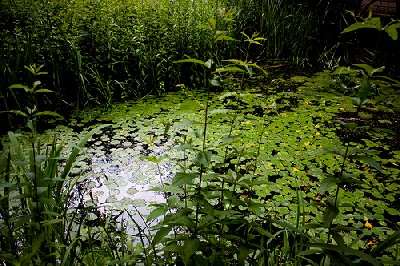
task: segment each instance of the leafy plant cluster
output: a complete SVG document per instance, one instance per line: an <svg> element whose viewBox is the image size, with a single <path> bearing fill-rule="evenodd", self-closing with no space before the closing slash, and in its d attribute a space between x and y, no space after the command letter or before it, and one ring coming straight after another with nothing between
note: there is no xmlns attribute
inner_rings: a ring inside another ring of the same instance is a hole
<svg viewBox="0 0 400 266"><path fill-rule="evenodd" d="M134 1L62 1L12 1L6 0L1 2L1 49L0 58L1 80L0 86L1 98L1 110L13 110L25 104L24 100L18 93L9 91L8 87L13 84L20 83L24 73L24 67L35 63L43 66L48 75L42 79L44 86L54 91L54 96L41 99L47 106L61 110L70 109L80 110L100 104L110 106L112 102L150 94L158 94L175 89L175 84L195 85L202 81L202 71L198 66L173 64L174 61L182 59L188 56L201 59L211 51L209 36L196 28L210 17L219 18L219 13L234 14L230 21L217 21L225 24L230 36L241 41L218 44L220 49L213 49L214 53L218 53L226 58L244 58L247 52L247 46L242 44L245 39L241 32L250 35L257 32L269 40L258 47L253 47L249 57L263 59L280 57L292 59L301 63L312 57L311 49L316 45L325 46L315 41L321 27L329 21L328 17L336 8L332 1L325 7L325 1L313 4L295 1L227 1L209 0L200 2L187 0L169 1L165 0L159 1L148 0ZM16 122L9 119L10 128Z"/></svg>
<svg viewBox="0 0 400 266"><path fill-rule="evenodd" d="M146 265L255 265L259 264L364 265L396 264L399 258L400 231L397 224L388 226L384 211L395 217L399 210L370 201L396 189L396 182L383 188L378 179L397 174L388 165L397 163L398 151L390 152L390 159L381 159L371 140L355 141L350 135L366 128L356 124L360 117L336 117L335 127L317 128L315 140L321 133L332 137L320 142L321 146L313 146L314 138L308 137L310 124L303 124L290 109L297 101L297 94L281 91L277 100L273 96L260 100L257 94L249 94L244 91L247 76L268 75L263 69L249 60L250 47L260 45L265 39L255 34L242 33L248 46L244 59L224 59L218 50L234 40L215 18L209 18L197 28L208 41L208 49L203 58L188 58L177 60L173 64L198 68L202 73L200 82L206 91L206 97L195 105L183 102L181 106L182 111L196 110L202 116L187 123L195 135L181 134L178 140L182 158L178 161L180 169L171 180L154 189L165 194L166 203L158 203L147 217L141 217L141 222L129 212L108 215L100 212L91 195L85 194L86 184L68 177L78 152L83 149L85 143L98 129L87 132L66 158L62 157L63 144L55 137L47 145L37 133L36 123L45 116L59 116L55 113L42 110L38 95L54 92L40 87L36 76L44 74L35 64L27 68L33 75L32 86L14 85L10 87L10 93L19 89L28 94L26 108L9 112L22 115L30 130L27 134L9 133L10 143L0 155L1 193L1 258L6 264L25 265L59 264L64 265L84 264L88 265L127 264L142 263ZM315 110L313 120L328 121L339 106L330 106L331 113L324 113L320 104L309 102L310 109ZM300 124L295 140L284 139L289 124ZM359 115L366 98L373 96L361 89L355 115ZM303 149L312 151L310 160L302 161L295 156ZM87 89L85 75L78 70L81 94ZM240 134L244 131L254 131L253 141L246 143ZM225 27L232 21L230 15L222 11L220 19ZM126 223L128 219L139 233L135 237L130 235ZM366 65L358 65L367 73L368 79L377 71ZM353 205L352 198L365 196L364 206ZM334 138L335 130L342 130L347 134L343 141ZM224 128L222 136L211 134L211 126ZM212 90L226 89L230 91L213 98ZM387 194L389 202L394 203L396 192ZM172 124L165 122L164 136L168 134ZM275 123L274 116L286 117L283 123ZM80 70L82 56L76 52L77 66ZM163 158L145 157L157 164ZM279 132L275 139L268 138L271 131ZM155 140L150 136L147 141L150 146ZM311 185L319 186L319 192L311 189ZM28 149L21 148L21 143L28 143ZM361 246L370 237L367 246ZM101 56L95 60L106 60ZM212 107L215 100L217 108ZM325 102L328 107L333 104Z"/></svg>

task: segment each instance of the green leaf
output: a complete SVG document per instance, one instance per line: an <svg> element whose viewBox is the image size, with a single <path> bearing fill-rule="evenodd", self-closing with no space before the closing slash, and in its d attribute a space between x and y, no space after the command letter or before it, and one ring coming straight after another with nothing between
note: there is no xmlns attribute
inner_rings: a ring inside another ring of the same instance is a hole
<svg viewBox="0 0 400 266"><path fill-rule="evenodd" d="M349 158L362 161L366 163L370 166L374 168L379 171L383 170L382 169L378 162L371 158L372 157L361 155L351 155L353 156L349 156Z"/></svg>
<svg viewBox="0 0 400 266"><path fill-rule="evenodd" d="M330 177L323 179L321 182L320 189L321 193L323 193L330 190L332 186L336 185L341 181L335 177Z"/></svg>
<svg viewBox="0 0 400 266"><path fill-rule="evenodd" d="M34 91L36 92L34 93L53 93L54 91L47 89L39 89Z"/></svg>
<svg viewBox="0 0 400 266"><path fill-rule="evenodd" d="M39 202L40 202L47 205L52 206L56 206L56 204L55 200L51 198L41 197L39 198Z"/></svg>
<svg viewBox="0 0 400 266"><path fill-rule="evenodd" d="M184 59L175 61L172 63L191 63L200 64L204 66L206 66L206 62L204 62L204 61L192 58L187 58L189 59Z"/></svg>
<svg viewBox="0 0 400 266"><path fill-rule="evenodd" d="M38 194L43 193L48 191L48 187L36 187L37 192Z"/></svg>
<svg viewBox="0 0 400 266"><path fill-rule="evenodd" d="M7 88L14 89L23 89L27 92L30 90L28 86L21 84L14 84L10 86Z"/></svg>
<svg viewBox="0 0 400 266"><path fill-rule="evenodd" d="M255 215L260 216L261 214L261 212L265 206L264 204L258 203L253 203L255 204L251 204L248 208L248 210L254 213Z"/></svg>
<svg viewBox="0 0 400 266"><path fill-rule="evenodd" d="M216 19L215 19L211 17L208 19L209 24L214 31L216 28Z"/></svg>
<svg viewBox="0 0 400 266"><path fill-rule="evenodd" d="M336 217L339 213L339 209L335 206L329 203L328 203L325 209L323 216L323 222L326 227L329 227L331 223Z"/></svg>
<svg viewBox="0 0 400 266"><path fill-rule="evenodd" d="M252 229L260 234L260 235L270 237L268 238L273 238L273 235L269 232L265 230L265 229L258 225L254 226L253 225Z"/></svg>
<svg viewBox="0 0 400 266"><path fill-rule="evenodd" d="M178 186L186 184L193 184L194 177L195 178L196 178L198 174L194 173L191 173L177 172L173 178L172 180L172 184L176 186Z"/></svg>
<svg viewBox="0 0 400 266"><path fill-rule="evenodd" d="M342 34L345 33L360 29L367 28L373 29L382 30L382 27L381 22L379 17L375 17L373 18L367 19L362 22L357 22L345 28L342 32Z"/></svg>
<svg viewBox="0 0 400 266"><path fill-rule="evenodd" d="M242 243L242 246L241 244L239 248L238 261L239 265L245 265L244 263L248 256L251 252L251 251L246 245L245 247Z"/></svg>
<svg viewBox="0 0 400 266"><path fill-rule="evenodd" d="M209 61L208 59L206 63L205 61L205 66L210 69L211 69L213 62L212 58L211 60L210 58Z"/></svg>
<svg viewBox="0 0 400 266"><path fill-rule="evenodd" d="M182 259L185 265L190 265L190 257L199 249L200 245L200 240L196 238L197 239L191 239L185 240L183 246L183 250Z"/></svg>
<svg viewBox="0 0 400 266"><path fill-rule="evenodd" d="M371 66L367 64L353 64L353 65L362 69L366 72L368 76L372 76L375 73L380 73L384 71L385 67L385 66L380 67L378 68L374 68Z"/></svg>
<svg viewBox="0 0 400 266"><path fill-rule="evenodd" d="M26 117L27 117L29 116L25 113L19 110L10 110L8 111L0 111L0 113L12 113Z"/></svg>
<svg viewBox="0 0 400 266"><path fill-rule="evenodd" d="M318 248L322 250L330 250L339 252L348 255L353 255L359 257L359 258L372 264L373 265L382 265L382 263L371 256L361 251L356 250L348 247L338 246L329 244L321 243L311 243L307 244L307 243L304 245L314 248Z"/></svg>
<svg viewBox="0 0 400 266"><path fill-rule="evenodd" d="M41 222L42 224L46 226L49 225L59 223L61 223L65 220L61 219L52 219L48 220L45 220Z"/></svg>
<svg viewBox="0 0 400 266"><path fill-rule="evenodd" d="M38 81L34 81L33 84L33 89L34 89L39 85L41 84L41 81L37 80Z"/></svg>
<svg viewBox="0 0 400 266"><path fill-rule="evenodd" d="M169 210L164 206L160 207L159 207L151 211L151 212L147 217L147 221L151 221L162 215L163 215Z"/></svg>
<svg viewBox="0 0 400 266"><path fill-rule="evenodd" d="M196 111L201 108L201 106L197 101L189 100L185 100L180 106L179 110L182 111Z"/></svg>
<svg viewBox="0 0 400 266"><path fill-rule="evenodd" d="M231 66L233 67L224 67L216 69L216 71L217 73L230 72L232 73L239 72L245 73L246 71L238 67L237 67Z"/></svg>
<svg viewBox="0 0 400 266"><path fill-rule="evenodd" d="M226 62L230 62L237 65L241 65L243 66L247 64L243 61L238 59L227 59L222 61Z"/></svg>
<svg viewBox="0 0 400 266"><path fill-rule="evenodd" d="M157 244L171 231L172 227L173 226L168 226L166 227L162 227L158 230L153 239L152 244L152 245L156 245Z"/></svg>
<svg viewBox="0 0 400 266"><path fill-rule="evenodd" d="M333 71L332 75L345 75L357 72L353 70L349 67L339 66L341 67L336 68L334 72Z"/></svg>
<svg viewBox="0 0 400 266"><path fill-rule="evenodd" d="M208 167L211 161L211 157L212 155L211 151L206 151L204 152L200 152L196 157L194 160L194 162L199 168L202 165L206 167Z"/></svg>
<svg viewBox="0 0 400 266"><path fill-rule="evenodd" d="M49 111L41 111L43 112L38 112L33 115L34 117L41 116L46 116L61 117L61 118L63 117L59 114L55 112Z"/></svg>
<svg viewBox="0 0 400 266"><path fill-rule="evenodd" d="M225 35L221 35L217 37L216 40L217 41L237 41L237 40L229 36Z"/></svg>
<svg viewBox="0 0 400 266"><path fill-rule="evenodd" d="M399 29L400 27L400 22L397 22L397 23L389 25L388 26L384 28L384 30L395 42L398 38L398 33L397 29Z"/></svg>
<svg viewBox="0 0 400 266"><path fill-rule="evenodd" d="M35 236L32 241L32 245L31 252L28 254L21 256L21 265L31 265L31 260L34 255L38 252L44 240L44 235L42 234Z"/></svg>

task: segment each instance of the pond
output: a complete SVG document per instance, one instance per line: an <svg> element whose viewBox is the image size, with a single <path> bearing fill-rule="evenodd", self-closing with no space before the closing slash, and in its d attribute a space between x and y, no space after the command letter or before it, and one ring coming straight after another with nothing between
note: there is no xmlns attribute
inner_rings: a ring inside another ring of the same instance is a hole
<svg viewBox="0 0 400 266"><path fill-rule="evenodd" d="M225 161L226 147L240 155L227 161L240 166L238 172L255 174L270 183L257 186L250 196L269 204L269 212L292 222L295 218L296 200L296 190L300 188L306 202L315 202L324 197L320 189L321 182L327 174L335 173L341 164L336 156L318 151L330 148L342 148L346 139L356 148L366 147L377 150L385 156L373 157L382 167L384 171L378 172L364 162L355 160L347 165L348 171L353 173L364 182L349 186L346 191L341 191L342 202L356 205L366 209L364 213L356 212L351 208L341 218L343 225L362 227L364 220L377 221L379 226L399 227L400 205L395 199L399 196L399 163L400 158L398 128L399 120L399 97L392 90L381 89L380 94L363 107L360 116L355 116L356 110L353 97L334 92L335 82L327 73L320 73L311 77L297 76L285 79L277 78L268 83L246 88L245 91L212 93L207 134L207 147L212 151L215 172L219 163ZM108 125L89 140L70 174L82 187L81 196L86 202L91 202L103 210L130 211L142 226L146 221L142 218L150 213L152 203L164 203L168 195L161 192L151 191L152 187L161 187L166 183L170 183L175 173L185 168L189 169L193 154L181 147L190 142L192 147L200 147L206 95L200 91L167 93L161 97L149 96L137 101L116 104L109 110L93 109L83 117L73 119L66 125L56 127L52 132L60 132L67 143L72 143L90 129L103 124ZM387 130L363 130L351 133L339 127L341 122L357 119L364 125ZM306 220L322 219L314 214L319 212L317 205L305 205ZM242 195L248 197L248 191L241 191ZM252 156L258 158L254 163Z"/></svg>

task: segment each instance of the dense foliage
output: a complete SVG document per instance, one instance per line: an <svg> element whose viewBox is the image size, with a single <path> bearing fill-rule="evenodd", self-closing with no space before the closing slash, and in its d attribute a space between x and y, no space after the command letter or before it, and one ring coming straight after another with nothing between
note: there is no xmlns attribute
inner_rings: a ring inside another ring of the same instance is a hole
<svg viewBox="0 0 400 266"><path fill-rule="evenodd" d="M237 42L218 44L218 49L213 49L216 58L245 58L247 48L241 31L250 36L256 32L269 40L258 47L252 48L251 58L262 60L278 58L287 58L302 64L316 60L325 48L330 48L328 44L329 36L322 37L321 33L328 33L337 37L340 28L326 28L333 22L338 21L340 6L334 1L317 1L313 2L288 0L274 1L225 1L213 0L195 1L183 0L97 1L66 0L48 1L18 0L14 1L5 0L0 3L0 28L1 48L0 59L1 79L0 89L1 97L1 110L11 110L26 105L19 92L8 90L8 86L16 83L29 82L31 77L25 78L24 66L33 64L44 65L43 70L49 73L42 81L44 87L54 91L54 96L45 98L42 103L58 111L74 109L78 110L100 104L109 105L114 101L174 90L177 83L198 84L202 81L202 73L197 67L173 64L174 61L188 57L208 59L210 51L210 35L196 27L211 17L216 17L221 24L219 13L232 16L230 21L225 21L223 27ZM16 121L9 121L11 127Z"/></svg>
<svg viewBox="0 0 400 266"><path fill-rule="evenodd" d="M219 0L62 1L5 0L0 3L1 71L0 97L2 121L8 121L8 128L25 125L18 133L9 132L0 155L0 258L3 265L107 265L111 264L178 265L367 265L398 264L400 243L398 192L399 178L398 78L384 75L384 66L359 63L318 74L312 78L294 75L290 63L335 66L348 61L334 54L347 46L332 42L344 27L332 23L341 21L342 8L352 6L338 1L269 1ZM113 156L131 147L129 156L147 160L157 166L158 172L145 173L159 177L159 186L151 188L159 192L164 201L154 203L148 216L140 212L135 202L125 201L130 207L102 206L92 188L111 182L123 187L120 168L114 176L87 176L96 163L96 154L80 157L79 152L88 150L86 146L103 146L102 162L111 165ZM394 43L398 41L399 20L388 21L370 16L345 28L342 33L350 34L362 30L378 32ZM186 97L159 98L165 105L137 101L134 109L130 100L175 91L182 91ZM61 124L62 115L74 109L78 114L68 128L60 126L41 135L40 128L50 123ZM162 179L161 162L167 159L176 164L172 176ZM174 152L172 157L156 148L167 143ZM288 68L289 75L271 74L285 64ZM140 141L142 150L137 153L131 150ZM279 58L284 64L263 65ZM158 121L156 115L175 113ZM154 104L155 109L142 110Z"/></svg>

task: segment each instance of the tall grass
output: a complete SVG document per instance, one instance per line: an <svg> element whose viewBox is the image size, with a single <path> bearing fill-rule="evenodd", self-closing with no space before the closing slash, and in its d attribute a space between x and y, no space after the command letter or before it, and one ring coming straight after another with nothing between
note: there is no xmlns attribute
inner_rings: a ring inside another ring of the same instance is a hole
<svg viewBox="0 0 400 266"><path fill-rule="evenodd" d="M197 25L218 13L218 0L199 1L184 0L172 1L80 1L43 1L17 0L15 1L2 1L2 18L0 24L2 32L1 56L2 80L0 91L11 109L25 105L21 97L11 95L7 89L9 85L20 82L23 66L34 63L43 64L49 75L43 82L54 91L58 97L51 104L51 108L65 109L65 106L79 110L98 104L110 105L113 100L121 100L151 94L159 94L166 90L173 90L176 84L181 82L196 83L199 78L195 69L179 67L171 63L186 56L197 57L208 53L208 41L201 31L196 30Z"/></svg>
<svg viewBox="0 0 400 266"><path fill-rule="evenodd" d="M150 94L158 94L175 89L175 84L182 83L195 85L202 81L202 70L197 66L184 66L171 63L187 56L206 60L211 52L210 37L197 29L197 25L206 22L209 17L218 18L221 12L231 12L236 14L232 21L217 21L224 23L230 36L243 41L242 31L248 35L258 32L269 40L261 46L252 48L250 58L262 60L277 58L286 58L303 64L314 56L315 47L324 42L320 38L321 29L335 6L333 1L301 2L290 0L269 1L215 0L195 1L191 0L161 1L146 0L132 1L122 1L108 0L104 1L62 0L51 1L15 0L3 0L1 4L0 32L2 40L0 51L1 82L0 92L7 106L2 106L2 110L15 108L24 105L24 99L8 91L8 86L15 83L20 83L24 65L35 63L43 65L49 74L43 82L48 88L54 90L56 98L47 99L48 107L60 110L70 109L80 110L100 104L108 106L113 102ZM244 59L247 48L240 42L218 44L218 49L213 49L220 57Z"/></svg>

